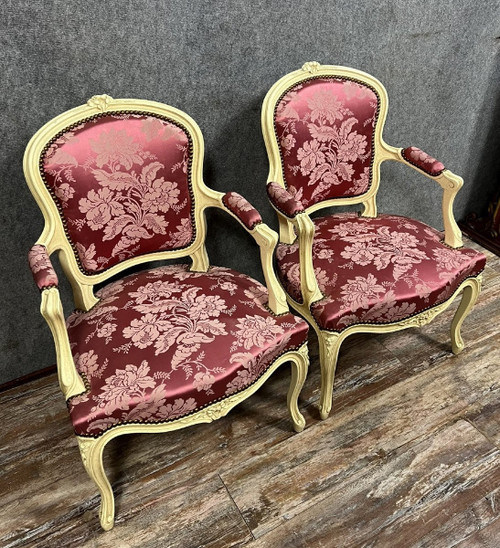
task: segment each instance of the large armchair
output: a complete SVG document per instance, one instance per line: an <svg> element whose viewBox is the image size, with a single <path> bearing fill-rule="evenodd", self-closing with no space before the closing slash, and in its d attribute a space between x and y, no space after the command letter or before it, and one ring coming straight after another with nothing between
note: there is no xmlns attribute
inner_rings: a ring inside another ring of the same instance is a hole
<svg viewBox="0 0 500 548"><path fill-rule="evenodd" d="M320 416L327 419L331 409L334 378L340 345L349 335L360 332L387 332L423 325L445 310L459 293L464 293L451 325L452 351L457 354L465 347L459 330L479 294L485 259L483 254L463 247L461 234L453 215L453 200L464 182L436 160L416 147L398 148L389 145L383 140L382 132L387 112L387 92L380 82L366 73L346 67L321 65L310 61L299 70L286 75L272 86L265 98L262 110L262 127L270 165L267 190L269 198L278 215L281 239L276 251L278 272L291 306L305 317L319 336L321 371ZM377 213L376 198L380 180L380 165L387 160L401 162L418 171L443 189L442 207L444 234L414 219ZM343 213L311 218L310 214L326 207L361 204L362 213Z"/></svg>
<svg viewBox="0 0 500 548"><path fill-rule="evenodd" d="M91 98L87 104L61 114L38 131L27 146L24 163L27 182L44 215L45 229L29 254L30 267L41 294L41 311L52 332L56 346L59 383L67 403L85 468L101 492L101 527L109 530L114 524L114 497L103 468L103 449L110 440L126 433L165 432L217 419L254 393L283 362L293 363L288 405L295 429L301 432L305 423L296 403L307 372L307 323L289 313L285 295L271 267L278 235L263 223L259 214L240 194L215 192L202 181L203 139L197 124L185 113L160 103L125 99L116 100L104 95ZM258 243L267 287L235 270L209 265L205 244L205 208L221 208L237 220ZM49 257L55 250L72 287L76 310L65 319L58 289L58 279ZM117 279L116 275L148 261L190 257L191 265L178 264L133 271ZM96 292L95 285L106 283Z"/></svg>

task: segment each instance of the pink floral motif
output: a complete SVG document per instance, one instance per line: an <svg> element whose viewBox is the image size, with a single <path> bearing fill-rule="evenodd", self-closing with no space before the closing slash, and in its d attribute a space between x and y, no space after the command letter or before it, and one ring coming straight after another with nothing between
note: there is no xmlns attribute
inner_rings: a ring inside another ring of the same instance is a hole
<svg viewBox="0 0 500 548"><path fill-rule="evenodd" d="M303 82L290 90L282 99L276 111L275 126L284 164L284 176L288 190L294 188L302 203L306 207L329 198L360 195L368 190L371 177L370 156L377 111L378 98L369 86L334 78L320 78Z"/></svg>
<svg viewBox="0 0 500 548"><path fill-rule="evenodd" d="M58 286L58 279L55 271L53 267L46 249L44 245L34 245L31 249L28 254L29 265L35 282L40 290L50 286Z"/></svg>
<svg viewBox="0 0 500 548"><path fill-rule="evenodd" d="M50 270L53 268L48 254L45 247L40 245L34 245L29 254L29 264L30 268L34 274L44 270Z"/></svg>
<svg viewBox="0 0 500 548"><path fill-rule="evenodd" d="M144 360L139 367L132 364L126 365L125 370L117 370L115 374L107 378L101 392L96 398L97 405L91 410L94 414L98 409L102 410L105 414L110 415L115 409L128 410L133 399L135 397L143 394L146 388L154 388L156 384L153 378L148 375L149 371L148 362Z"/></svg>
<svg viewBox="0 0 500 548"><path fill-rule="evenodd" d="M77 243L76 245L79 257L84 267L88 270L92 271L97 270L98 266L97 262L94 258L96 254L95 244L93 243L86 249L81 243Z"/></svg>
<svg viewBox="0 0 500 548"><path fill-rule="evenodd" d="M379 294L384 294L386 290L383 286L377 283L377 279L370 273L367 277L357 276L353 279L349 280L345 285L341 286L341 294L344 303L354 310L359 307L362 308L368 308L371 299L377 299Z"/></svg>
<svg viewBox="0 0 500 548"><path fill-rule="evenodd" d="M206 372L200 372L194 375L193 386L199 391L205 391L209 390L212 386L216 379L215 376L205 371Z"/></svg>
<svg viewBox="0 0 500 548"><path fill-rule="evenodd" d="M109 129L111 130L101 132L97 140L91 142L91 149L98 154L95 160L96 165L100 168L106 165L110 167L114 171L119 166L123 166L126 170L130 170L135 163L142 166L144 160L140 153L141 147L124 129L119 130Z"/></svg>
<svg viewBox="0 0 500 548"><path fill-rule="evenodd" d="M224 196L222 201L226 208L230 210L244 225L247 229L251 230L258 224L262 222L262 219L258 211L241 195L235 192L227 192Z"/></svg>
<svg viewBox="0 0 500 548"><path fill-rule="evenodd" d="M316 229L313 247L313 261L319 288L325 297L311 306L311 313L321 328L338 331L358 323L388 323L398 321L435 305L450 297L464 278L476 275L484 268L485 256L470 249L450 249L442 243L442 234L418 221L390 215L381 215L375 218L364 218L351 213L343 213L313 220ZM284 286L294 299L301 303L299 257L298 245L279 244L276 255L280 277Z"/></svg>
<svg viewBox="0 0 500 548"><path fill-rule="evenodd" d="M402 150L402 156L407 160L429 174L435 176L439 175L445 168L443 164L417 147L408 147Z"/></svg>
<svg viewBox="0 0 500 548"><path fill-rule="evenodd" d="M135 421L151 423L175 419L202 408L248 386L257 380L277 356L289 349L299 347L307 338L307 324L289 314L274 316L266 309L267 293L262 285L242 274L223 267L211 267L208 272L189 272L187 265L174 265L140 272L111 283L97 293L101 300L88 312L75 312L68 320L68 333L76 366L86 379L89 390L69 402L74 428L79 435L98 435L115 425ZM248 322L253 331L247 334L242 332L242 322Z"/></svg>
<svg viewBox="0 0 500 548"><path fill-rule="evenodd" d="M251 316L246 314L246 317L238 320L237 326L238 330L233 334L237 339L236 344L248 349L254 346L261 347L268 341L274 339L276 336L284 333L283 328L277 324L276 320L270 316L264 317L257 315Z"/></svg>
<svg viewBox="0 0 500 548"><path fill-rule="evenodd" d="M188 136L175 125L153 117L142 115L115 114L103 116L82 124L53 143L44 157L44 171L47 184L52 187L66 218L68 231L84 269L90 272L98 272L134 255L162 249L174 249L188 245L193 237L193 222L187 172L190 152Z"/></svg>

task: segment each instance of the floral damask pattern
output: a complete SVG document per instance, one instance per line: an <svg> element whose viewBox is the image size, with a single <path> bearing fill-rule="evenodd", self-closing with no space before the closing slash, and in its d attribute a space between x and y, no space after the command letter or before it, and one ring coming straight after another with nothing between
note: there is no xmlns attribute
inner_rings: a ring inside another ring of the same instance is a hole
<svg viewBox="0 0 500 548"><path fill-rule="evenodd" d="M444 164L443 164L417 147L407 147L401 151L402 157L423 171L433 176L437 176L443 172L445 168Z"/></svg>
<svg viewBox="0 0 500 548"><path fill-rule="evenodd" d="M65 220L68 233L83 267L88 272L99 272L127 258L152 251L173 249L186 246L192 239L194 231L191 209L191 198L188 180L190 149L188 137L184 131L172 123L148 115L131 114L107 114L83 123L60 136L53 142L43 157L43 173L48 186L53 190Z"/></svg>
<svg viewBox="0 0 500 548"><path fill-rule="evenodd" d="M241 195L235 192L227 192L223 198L223 203L227 209L229 209L232 213L238 217L238 218L248 230L252 230L258 224L262 223L262 218L259 212Z"/></svg>
<svg viewBox="0 0 500 548"><path fill-rule="evenodd" d="M281 353L301 345L307 340L307 323L289 314L275 316L265 307L267 292L263 286L249 277L226 268L212 267L207 273L191 272L183 264L144 271L110 284L98 292L100 302L86 313L77 312L68 318L68 332L76 366L90 384L90 391L71 400L70 409L75 431L80 435L98 435L115 424L133 421L156 422L177 418L247 387L258 378Z"/></svg>
<svg viewBox="0 0 500 548"><path fill-rule="evenodd" d="M360 83L333 78L316 78L299 84L287 92L276 107L275 126L284 166L284 175L288 191L306 207L327 199L344 196L358 196L369 189L373 135L377 116L378 98L372 89Z"/></svg>
<svg viewBox="0 0 500 548"><path fill-rule="evenodd" d="M442 302L449 298L466 277L475 276L484 269L486 256L469 248L452 249L441 243L442 235L427 225L411 219L389 215L381 215L376 218L365 218L352 214L340 214L314 220L316 231L313 246L313 260L319 287L326 297L312 305L311 311L318 324L324 329L340 331L351 325L359 323L387 323L398 321ZM277 250L278 267L281 279L286 289L295 300L301 303L298 243L292 245L280 244Z"/></svg>
<svg viewBox="0 0 500 548"><path fill-rule="evenodd" d="M274 207L289 217L293 217L304 211L302 204L282 186L275 182L270 182L267 186L267 192L270 200Z"/></svg>
<svg viewBox="0 0 500 548"><path fill-rule="evenodd" d="M34 245L29 252L28 256L29 264L35 282L40 290L47 287L58 285L58 277L53 267L46 249L44 245Z"/></svg>

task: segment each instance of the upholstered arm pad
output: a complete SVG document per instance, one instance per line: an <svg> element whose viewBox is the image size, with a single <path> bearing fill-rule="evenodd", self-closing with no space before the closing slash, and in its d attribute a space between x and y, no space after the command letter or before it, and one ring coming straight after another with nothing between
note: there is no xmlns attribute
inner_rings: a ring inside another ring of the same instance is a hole
<svg viewBox="0 0 500 548"><path fill-rule="evenodd" d="M416 147L408 147L401 150L401 154L404 160L423 171L427 174L433 176L438 176L444 171L445 167L442 163Z"/></svg>
<svg viewBox="0 0 500 548"><path fill-rule="evenodd" d="M262 218L259 212L241 195L235 192L228 192L222 197L222 202L225 207L235 215L248 230L253 230L257 224L262 223Z"/></svg>
<svg viewBox="0 0 500 548"><path fill-rule="evenodd" d="M58 277L53 267L46 249L44 245L34 245L29 252L28 256L30 269L31 269L34 280L40 290L58 286Z"/></svg>
<svg viewBox="0 0 500 548"><path fill-rule="evenodd" d="M303 205L291 194L284 188L276 182L270 182L267 186L267 190L268 196L274 208L287 217L292 218L304 211Z"/></svg>

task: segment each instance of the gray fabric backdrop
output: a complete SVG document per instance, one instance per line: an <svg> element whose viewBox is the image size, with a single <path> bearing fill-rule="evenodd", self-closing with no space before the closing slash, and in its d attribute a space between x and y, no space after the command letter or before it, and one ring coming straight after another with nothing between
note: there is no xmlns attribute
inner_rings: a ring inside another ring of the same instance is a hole
<svg viewBox="0 0 500 548"><path fill-rule="evenodd" d="M267 173L267 160L260 130L260 105L267 90L281 76L311 60L356 67L377 76L387 87L391 103L385 131L386 141L397 146L418 145L467 180L454 208L459 219L470 210L483 210L499 179L499 135L500 107L498 53L500 45L499 0L392 0L342 2L333 0L284 1L276 0L204 0L138 1L4 0L0 12L0 103L2 112L0 166L3 193L0 202L2 250L3 311L0 317L0 383L51 365L55 359L50 332L38 312L39 296L27 267L26 254L42 229L42 218L23 180L22 155L28 139L44 122L100 93L157 100L185 110L200 124L206 140L205 181L218 190L236 189L251 200L271 226L277 227L275 216L266 201L264 185ZM430 181L400 165L385 165L379 201L380 211L412 215L441 229L440 190ZM257 250L248 236L221 213L210 214L209 251L212 264L228 265L260 278ZM71 297L65 285L62 292L69 313Z"/></svg>

